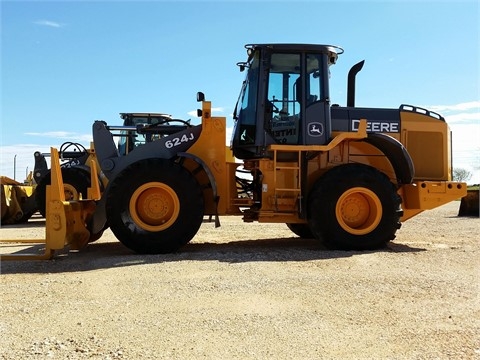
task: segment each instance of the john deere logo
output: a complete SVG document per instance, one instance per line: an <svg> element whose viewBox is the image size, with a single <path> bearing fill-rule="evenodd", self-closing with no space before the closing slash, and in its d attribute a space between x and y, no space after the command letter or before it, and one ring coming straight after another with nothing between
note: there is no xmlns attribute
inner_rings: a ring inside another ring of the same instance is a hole
<svg viewBox="0 0 480 360"><path fill-rule="evenodd" d="M317 122L313 122L309 124L308 132L310 136L317 137L322 136L323 134L323 126L321 123Z"/></svg>

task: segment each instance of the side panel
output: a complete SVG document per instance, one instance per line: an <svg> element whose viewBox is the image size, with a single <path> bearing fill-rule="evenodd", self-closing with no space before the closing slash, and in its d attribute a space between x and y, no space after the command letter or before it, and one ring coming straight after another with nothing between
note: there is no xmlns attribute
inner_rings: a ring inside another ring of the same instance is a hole
<svg viewBox="0 0 480 360"><path fill-rule="evenodd" d="M403 144L412 158L415 170L414 180L423 180L446 181L451 180L451 146L450 131L448 125L440 116L436 117L426 110L422 114L418 108L410 107L414 110L408 110L409 106L402 106L402 110L394 109L379 109L336 107L332 107L332 125L333 131L355 131L359 120L363 118L368 120L367 132L372 133L383 133L392 136ZM356 155L360 156L366 154L361 151Z"/></svg>
<svg viewBox="0 0 480 360"><path fill-rule="evenodd" d="M326 102L318 101L313 104L309 105L306 109L305 123L303 131L304 144L308 145L312 145L325 144L329 141L327 137L331 134L328 128L330 114L329 113L329 104Z"/></svg>
<svg viewBox="0 0 480 360"><path fill-rule="evenodd" d="M399 109L385 109L353 108L332 106L331 110L332 118L332 131L357 131L360 119L367 119L367 133L377 132L386 133L400 140L401 122Z"/></svg>
<svg viewBox="0 0 480 360"><path fill-rule="evenodd" d="M450 131L448 125L444 121L421 114L413 112L401 112L402 131L402 141L405 145L413 160L415 165L415 180L424 180L447 181L451 180L451 146Z"/></svg>

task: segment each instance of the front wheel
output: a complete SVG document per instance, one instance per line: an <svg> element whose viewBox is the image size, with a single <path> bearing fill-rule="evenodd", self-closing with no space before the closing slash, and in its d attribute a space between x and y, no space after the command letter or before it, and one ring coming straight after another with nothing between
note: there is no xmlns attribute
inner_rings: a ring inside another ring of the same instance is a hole
<svg viewBox="0 0 480 360"><path fill-rule="evenodd" d="M66 168L61 168L62 177L64 189L65 199L67 201L79 200L80 198L87 199L87 191L91 184L90 174L86 169L78 167L72 167ZM51 173L49 173L42 178L35 189L35 200L37 208L43 217L46 217L46 191L47 185L51 185Z"/></svg>
<svg viewBox="0 0 480 360"><path fill-rule="evenodd" d="M106 203L107 221L113 233L124 245L138 253L144 253L153 254L174 252L187 243L194 237L203 220L204 203L202 191L196 179L183 167L172 161L161 159L147 159L132 164L120 173L109 185Z"/></svg>
<svg viewBox="0 0 480 360"><path fill-rule="evenodd" d="M322 240L328 247L347 250L366 250L379 248L395 238L396 230L401 227L400 219L402 215L401 200L396 191L395 187L383 173L371 167L360 164L349 164L333 168L317 181L309 196L308 211L308 221L312 232L315 237Z"/></svg>

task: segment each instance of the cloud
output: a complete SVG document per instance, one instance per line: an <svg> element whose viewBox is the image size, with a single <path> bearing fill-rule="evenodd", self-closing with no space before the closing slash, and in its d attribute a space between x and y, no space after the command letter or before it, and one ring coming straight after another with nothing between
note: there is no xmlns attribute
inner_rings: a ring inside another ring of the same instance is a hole
<svg viewBox="0 0 480 360"><path fill-rule="evenodd" d="M469 113L457 113L459 114L446 115L445 117L448 123L451 124L455 123L458 124L476 124L480 126L480 110L479 112Z"/></svg>
<svg viewBox="0 0 480 360"><path fill-rule="evenodd" d="M71 132L61 131L55 131L53 132L45 132L41 133L37 132L28 132L24 133L24 135L40 137L60 139L64 140L80 142L89 142L93 139L91 134L80 134Z"/></svg>
<svg viewBox="0 0 480 360"><path fill-rule="evenodd" d="M454 112L459 111L467 111L476 109L476 110L480 111L480 101L473 101L469 102L466 102L458 104L450 105L439 105L427 106L426 108L433 111L438 112L450 112L450 111Z"/></svg>
<svg viewBox="0 0 480 360"><path fill-rule="evenodd" d="M471 124L480 126L480 101L470 101L456 104L446 105L437 105L423 106L424 108L429 110L440 114L445 117L445 118L449 124L464 124L466 125Z"/></svg>
<svg viewBox="0 0 480 360"><path fill-rule="evenodd" d="M65 26L66 25L58 22L47 20L38 20L34 22L34 24L42 26L44 26L56 28L60 28Z"/></svg>

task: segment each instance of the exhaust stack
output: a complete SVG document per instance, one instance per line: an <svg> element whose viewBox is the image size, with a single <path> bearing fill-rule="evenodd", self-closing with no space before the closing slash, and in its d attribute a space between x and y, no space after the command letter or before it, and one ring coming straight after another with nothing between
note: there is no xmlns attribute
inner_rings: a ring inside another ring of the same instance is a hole
<svg viewBox="0 0 480 360"><path fill-rule="evenodd" d="M355 105L355 81L357 73L362 70L365 60L362 60L362 61L354 65L350 70L348 74L347 93L347 106L350 107L354 107Z"/></svg>

